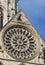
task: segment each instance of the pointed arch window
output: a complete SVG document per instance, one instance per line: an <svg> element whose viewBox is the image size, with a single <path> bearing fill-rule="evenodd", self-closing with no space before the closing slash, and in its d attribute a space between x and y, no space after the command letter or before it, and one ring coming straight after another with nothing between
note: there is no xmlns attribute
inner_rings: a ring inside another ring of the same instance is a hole
<svg viewBox="0 0 45 65"><path fill-rule="evenodd" d="M3 15L2 8L0 8L0 32L3 26Z"/></svg>

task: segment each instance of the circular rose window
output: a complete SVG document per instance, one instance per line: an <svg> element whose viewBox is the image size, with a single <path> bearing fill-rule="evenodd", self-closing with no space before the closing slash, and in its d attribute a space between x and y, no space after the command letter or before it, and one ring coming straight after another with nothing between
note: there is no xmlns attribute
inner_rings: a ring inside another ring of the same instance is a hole
<svg viewBox="0 0 45 65"><path fill-rule="evenodd" d="M12 25L14 26L9 26L11 27L7 28L3 35L3 40L4 46L9 55L10 55L14 58L20 61L24 61L29 60L35 57L36 48L36 44L34 38L34 37L30 31L29 29L24 26L18 25Z"/></svg>

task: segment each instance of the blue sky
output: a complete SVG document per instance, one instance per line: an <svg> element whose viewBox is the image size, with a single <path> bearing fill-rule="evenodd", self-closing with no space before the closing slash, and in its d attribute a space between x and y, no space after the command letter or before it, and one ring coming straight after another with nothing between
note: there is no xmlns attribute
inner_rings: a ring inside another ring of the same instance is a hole
<svg viewBox="0 0 45 65"><path fill-rule="evenodd" d="M22 9L22 10L29 20L30 21L31 19L31 22L36 29L44 40L45 40L45 0L19 0L18 5L18 9Z"/></svg>

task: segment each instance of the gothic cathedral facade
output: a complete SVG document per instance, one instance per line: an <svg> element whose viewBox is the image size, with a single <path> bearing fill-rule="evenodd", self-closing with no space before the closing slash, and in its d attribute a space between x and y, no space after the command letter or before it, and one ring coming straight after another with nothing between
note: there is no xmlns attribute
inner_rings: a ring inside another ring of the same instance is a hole
<svg viewBox="0 0 45 65"><path fill-rule="evenodd" d="M17 4L18 0L0 0L0 65L45 65L45 42L44 41L34 27L24 14L21 10L17 12Z"/></svg>

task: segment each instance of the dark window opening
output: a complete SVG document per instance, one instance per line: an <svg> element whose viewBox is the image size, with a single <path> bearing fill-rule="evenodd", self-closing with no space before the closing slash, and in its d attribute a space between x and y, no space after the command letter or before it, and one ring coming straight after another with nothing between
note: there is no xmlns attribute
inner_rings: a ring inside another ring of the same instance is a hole
<svg viewBox="0 0 45 65"><path fill-rule="evenodd" d="M0 32L3 26L3 17L2 8L0 8Z"/></svg>
<svg viewBox="0 0 45 65"><path fill-rule="evenodd" d="M3 65L1 61L0 64L1 65Z"/></svg>

